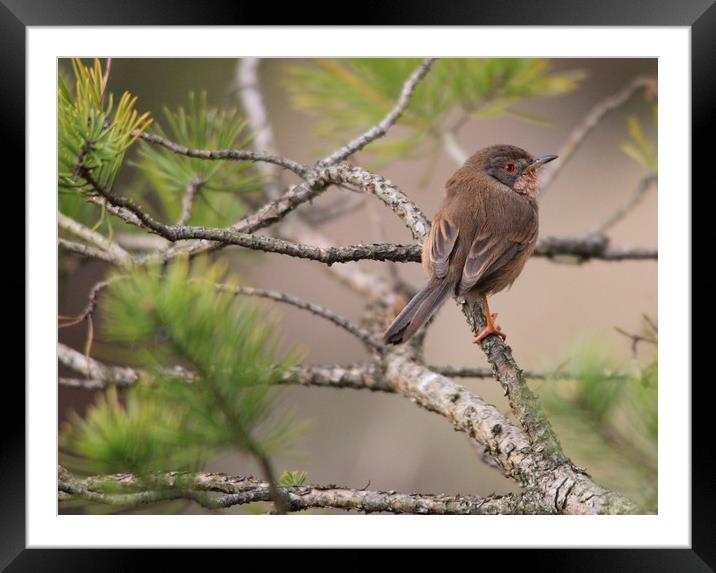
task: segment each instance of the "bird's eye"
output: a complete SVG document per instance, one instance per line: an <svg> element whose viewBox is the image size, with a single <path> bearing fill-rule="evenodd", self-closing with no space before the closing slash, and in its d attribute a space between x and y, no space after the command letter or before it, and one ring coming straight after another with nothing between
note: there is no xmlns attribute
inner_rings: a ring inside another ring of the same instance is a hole
<svg viewBox="0 0 716 573"><path fill-rule="evenodd" d="M505 172L512 173L516 170L516 167L515 163L509 162L504 165Z"/></svg>

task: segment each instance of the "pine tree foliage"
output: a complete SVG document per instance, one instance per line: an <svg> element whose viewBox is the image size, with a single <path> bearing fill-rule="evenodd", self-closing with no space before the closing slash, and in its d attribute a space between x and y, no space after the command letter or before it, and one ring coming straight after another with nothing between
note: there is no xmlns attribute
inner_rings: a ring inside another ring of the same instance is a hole
<svg viewBox="0 0 716 573"><path fill-rule="evenodd" d="M267 317L266 310L246 300L236 300L229 292L217 290L216 285L225 274L223 266L198 259L191 264L179 258L166 269L154 268L137 270L112 283L103 299L104 333L107 340L130 351L135 365L152 373L151 380L128 389L123 404L113 388L101 395L85 419L74 415L63 430L61 443L70 456L67 463L81 471L106 473L130 471L142 475L161 470L198 468L212 455L222 451L243 451L256 456L266 456L289 443L297 428L288 412L277 415L273 385L280 380L286 368L299 358L294 351L281 355L275 325ZM196 375L190 382L178 374L178 365Z"/></svg>
<svg viewBox="0 0 716 573"><path fill-rule="evenodd" d="M638 117L633 114L627 117L627 124L629 140L620 147L626 154L637 162L642 166L650 173L656 174L658 170L658 159L656 145L652 142L650 137L646 134L642 123ZM653 105L651 112L652 128L655 136L657 131L658 109L657 105Z"/></svg>
<svg viewBox="0 0 716 573"><path fill-rule="evenodd" d="M121 271L102 294L98 309L102 317L102 344L108 355L149 373L132 387L102 391L82 417L74 412L60 430L60 463L84 475L129 472L142 477L165 471L199 471L220 453L238 451L263 460L291 444L302 427L278 402L275 385L300 358L296 351L281 352L281 340L266 308L215 286L227 280L226 267L199 257L191 261L176 259L166 266ZM262 182L249 162L196 160L137 138L154 122L147 113L138 112L137 98L125 92L117 101L107 88L108 73L97 59L89 66L75 58L70 74L60 73L58 97L58 185L61 212L111 237L110 217L87 199L92 190L80 168L87 169L105 190L130 195L162 221L173 222L180 218L189 187L196 187L189 224L225 227L243 215L242 195L260 190ZM620 366L599 351L605 345L595 342L575 351L569 370L575 374L572 380L549 379L540 384L541 395L550 417L556 419L565 447L608 486L626 492L652 510L656 508L657 370L656 351L631 367L626 377L614 377ZM386 164L399 158L420 157L440 143L442 136L469 121L509 116L526 121L547 122L519 111L521 102L569 93L578 87L585 74L577 70L553 71L547 59L441 59L418 85L397 127L364 150ZM317 132L328 147L379 122L393 107L406 79L421 63L413 58L322 60L288 65L286 84L295 106L316 116ZM239 149L248 147L252 136L237 110L209 107L205 93L189 94L186 106L163 110L163 127L153 125L154 133L192 149ZM656 150L636 116L627 118L629 140L622 149L651 172L657 170ZM304 470L284 471L277 480L282 486L300 486L307 480ZM129 162L130 177L121 176L122 189L113 189L124 164ZM183 506L167 505L166 511L176 511ZM131 148L135 161L125 160Z"/></svg>
<svg viewBox="0 0 716 573"><path fill-rule="evenodd" d="M91 192L91 187L78 171L82 167L91 170L93 177L103 188L110 190L121 168L126 152L139 136L152 123L148 113L141 114L135 109L137 98L126 91L115 104L114 96L106 91L106 74L99 59L95 59L92 67L85 66L80 59L73 59L74 86L70 86L61 73L58 77L58 183L60 195L60 210L65 213L84 222L97 208L90 208L81 195Z"/></svg>
<svg viewBox="0 0 716 573"><path fill-rule="evenodd" d="M616 372L622 371L618 362L605 351L606 345L598 340L584 342L576 348L563 368L574 375L566 381L558 372L540 385L540 395L545 409L556 426L566 451L578 463L590 468L590 473L607 486L624 492L648 511L657 511L658 387L658 372L656 332L645 324L643 336L651 342L645 343L639 359L635 359L624 375L616 376Z"/></svg>
<svg viewBox="0 0 716 573"><path fill-rule="evenodd" d="M242 204L235 194L261 191L261 182L249 162L211 161L181 156L165 148L142 141L139 151L139 159L135 164L150 190L159 200L163 217L173 221L178 218L182 207L182 198L190 186L195 185L197 194L189 223L210 226L225 226L237 220L242 214ZM246 122L235 109L221 109L207 106L207 92L201 92L197 95L190 91L186 107L181 106L174 110L165 107L163 111L166 129L157 124L153 128L153 132L172 141L193 149L209 150L238 149L246 148L251 141Z"/></svg>
<svg viewBox="0 0 716 573"><path fill-rule="evenodd" d="M458 126L471 117L481 119L511 116L525 120L546 123L544 119L526 115L515 109L518 104L531 98L556 96L575 90L584 77L583 71L575 70L551 72L549 60L521 58L451 59L438 59L429 75L416 87L409 107L400 119L400 124L408 128L399 137L394 134L374 143L366 150L386 161L391 159L422 156L429 151L443 130ZM419 66L420 60L406 58L368 58L364 59L319 59L306 64L290 64L286 84L295 106L316 116L317 135L330 141L345 140L347 134L356 133L379 121L392 109L405 79Z"/></svg>

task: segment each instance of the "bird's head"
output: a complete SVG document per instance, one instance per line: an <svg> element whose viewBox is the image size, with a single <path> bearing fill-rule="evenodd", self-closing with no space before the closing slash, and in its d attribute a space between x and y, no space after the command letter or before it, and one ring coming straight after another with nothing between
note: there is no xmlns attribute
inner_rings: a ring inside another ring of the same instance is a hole
<svg viewBox="0 0 716 573"><path fill-rule="evenodd" d="M546 155L535 157L519 147L508 145L493 145L477 152L466 161L466 165L481 172L485 173L516 192L535 197L537 193L539 168L545 164L557 158L557 155Z"/></svg>

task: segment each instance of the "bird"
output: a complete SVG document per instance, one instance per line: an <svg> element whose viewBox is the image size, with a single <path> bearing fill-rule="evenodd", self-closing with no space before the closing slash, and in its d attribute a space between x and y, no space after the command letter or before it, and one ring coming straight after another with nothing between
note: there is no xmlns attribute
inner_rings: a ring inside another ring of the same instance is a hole
<svg viewBox="0 0 716 573"><path fill-rule="evenodd" d="M511 145L500 144L487 147L474 153L445 183L443 202L436 214L422 249L422 264L429 278L427 285L412 298L385 331L383 339L386 344L400 344L411 338L449 295L463 297L469 292L478 294L482 299L487 325L473 340L477 344L490 335L498 335L504 340L507 336L494 322L498 314L491 314L487 297L512 285L535 248L538 232L539 168L558 157L554 155L533 156L522 148Z"/></svg>

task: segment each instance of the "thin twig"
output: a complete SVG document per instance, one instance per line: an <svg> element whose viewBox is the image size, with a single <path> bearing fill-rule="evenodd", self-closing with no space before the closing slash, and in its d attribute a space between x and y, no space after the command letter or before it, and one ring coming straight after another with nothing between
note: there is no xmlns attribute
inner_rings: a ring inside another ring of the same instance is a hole
<svg viewBox="0 0 716 573"><path fill-rule="evenodd" d="M97 306L99 293L112 283L109 279L95 284L90 291L87 304L83 310L79 315L67 317L68 316L60 316L59 318L62 323L59 328L69 327L88 319L94 312Z"/></svg>
<svg viewBox="0 0 716 573"><path fill-rule="evenodd" d="M619 222L636 207L639 205L646 196L651 187L656 184L658 179L656 174L649 174L641 178L636 189L629 198L626 203L615 211L602 223L589 232L590 235L604 235L610 229Z"/></svg>
<svg viewBox="0 0 716 573"><path fill-rule="evenodd" d="M243 295L261 297L291 305L301 309L306 310L329 321L345 330L358 338L370 347L381 352L385 352L385 346L368 332L345 318L330 310L319 305L307 302L295 297L280 292L250 287L229 285L230 284L216 284L217 290L230 292L236 295Z"/></svg>
<svg viewBox="0 0 716 573"><path fill-rule="evenodd" d="M343 161L360 150L373 141L385 135L400 117L408 106L411 97L417 85L428 73L436 58L426 58L423 62L413 73L404 84L397 102L393 108L380 122L333 153L319 162L317 167L325 167Z"/></svg>
<svg viewBox="0 0 716 573"><path fill-rule="evenodd" d="M123 262L106 251L102 250L80 243L60 238L58 240L58 246L67 251L89 258L100 260L111 264L122 265Z"/></svg>
<svg viewBox="0 0 716 573"><path fill-rule="evenodd" d="M252 145L254 150L263 149L272 154L278 153L260 85L258 74L260 58L244 57L239 60L237 68L237 85L241 103L253 135ZM266 196L270 199L277 199L281 193L282 186L280 170L273 164L262 162L257 165L260 173L265 176L266 182L265 186Z"/></svg>
<svg viewBox="0 0 716 573"><path fill-rule="evenodd" d="M304 178L311 172L310 168L297 162L284 157L271 154L246 150L234 150L230 149L214 150L192 149L152 133L137 130L131 133L149 143L162 146L177 154L199 159L215 161L222 160L265 162L279 166L291 171Z"/></svg>
<svg viewBox="0 0 716 573"><path fill-rule="evenodd" d="M547 167L541 177L541 183L542 193L545 193L547 189L566 165L576 150L588 135L608 113L622 106L640 89L653 90L656 83L656 78L649 76L640 75L632 79L620 90L598 102L572 131L557 152L560 160Z"/></svg>
<svg viewBox="0 0 716 573"><path fill-rule="evenodd" d="M99 233L92 230L64 214L58 211L58 224L59 228L76 236L100 250L106 252L109 257L124 265L132 264L132 258L130 254L118 245Z"/></svg>
<svg viewBox="0 0 716 573"><path fill-rule="evenodd" d="M176 224L179 225L186 225L190 220L196 195L200 192L201 188L205 183L203 179L197 176L192 178L186 188L185 193L182 199L182 208L180 216Z"/></svg>

